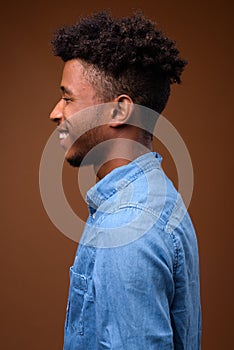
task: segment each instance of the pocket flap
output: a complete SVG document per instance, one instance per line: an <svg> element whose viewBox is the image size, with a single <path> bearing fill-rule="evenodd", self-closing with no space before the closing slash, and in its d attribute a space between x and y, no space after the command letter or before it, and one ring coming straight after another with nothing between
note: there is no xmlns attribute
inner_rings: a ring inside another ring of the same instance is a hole
<svg viewBox="0 0 234 350"><path fill-rule="evenodd" d="M86 276L79 274L75 272L73 266L70 269L70 284L74 287L85 292L87 292L87 280Z"/></svg>

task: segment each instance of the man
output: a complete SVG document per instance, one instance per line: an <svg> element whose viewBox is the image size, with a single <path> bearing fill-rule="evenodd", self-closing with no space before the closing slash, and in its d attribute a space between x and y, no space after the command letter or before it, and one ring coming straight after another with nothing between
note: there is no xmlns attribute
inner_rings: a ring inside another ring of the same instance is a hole
<svg viewBox="0 0 234 350"><path fill-rule="evenodd" d="M170 85L175 82L180 83L180 76L186 64L179 56L179 52L172 41L164 36L154 23L138 13L128 18L113 19L108 13L99 13L80 20L76 25L59 29L53 40L54 53L65 62L61 84L62 97L51 113L50 119L58 124L59 137L66 152L66 159L72 166L79 167L85 164L93 164L98 181L87 193L87 201L90 213L73 265L70 270L70 286L65 327L64 349L110 349L114 350L155 349L200 350L201 322L197 241L191 221L180 196L162 170L160 155L152 152L152 130L157 118L151 122L147 116L162 112L170 94Z"/></svg>

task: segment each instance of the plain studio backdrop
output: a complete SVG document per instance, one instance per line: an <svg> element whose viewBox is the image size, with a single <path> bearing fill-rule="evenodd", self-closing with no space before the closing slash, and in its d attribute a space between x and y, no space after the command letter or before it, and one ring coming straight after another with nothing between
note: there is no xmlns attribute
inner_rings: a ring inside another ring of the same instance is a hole
<svg viewBox="0 0 234 350"><path fill-rule="evenodd" d="M62 349L63 339L63 328L69 281L69 267L72 263L76 249L76 243L68 239L52 224L45 211L41 201L38 181L40 158L46 142L54 128L47 116L60 96L59 85L63 64L51 54L50 42L52 34L57 27L75 22L80 15L86 15L99 10L110 9L114 16L123 16L131 14L133 9L142 9L145 15L156 21L168 36L176 40L182 56L188 59L189 63L182 77L182 86L173 86L169 103L163 114L177 129L184 140L191 155L195 178L193 195L189 210L196 229L200 251L202 307L203 311L203 350L231 349L233 342L233 255L234 237L231 233L232 210L233 138L232 78L233 68L233 4L229 1L153 1L149 0L116 2L104 1L36 1L6 1L1 7L1 117L1 293L1 348L5 350L22 349L39 350L53 350ZM77 187L77 172L64 164L63 175L65 192L71 207L85 219L88 211ZM155 147L164 158L163 167L176 185L178 181L175 165L166 148L156 140Z"/></svg>

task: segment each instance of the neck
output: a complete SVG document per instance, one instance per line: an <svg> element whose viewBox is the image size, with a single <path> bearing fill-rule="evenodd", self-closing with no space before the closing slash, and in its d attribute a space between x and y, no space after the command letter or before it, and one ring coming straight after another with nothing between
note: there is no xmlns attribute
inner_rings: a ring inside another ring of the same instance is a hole
<svg viewBox="0 0 234 350"><path fill-rule="evenodd" d="M115 140L111 140L111 146L113 147L108 147L108 151L104 152L102 151L102 158L98 157L99 159L98 163L94 165L94 170L97 176L97 182L103 178L114 169L128 164L135 159L144 154L152 151L152 143L147 146L135 141L127 139L117 139Z"/></svg>
<svg viewBox="0 0 234 350"><path fill-rule="evenodd" d="M101 180L103 178L109 173L116 168L119 167L129 164L132 161L125 159L121 159L117 158L119 159L114 159L110 160L105 163L97 170L96 166L95 169L96 167L95 171L97 175L97 181Z"/></svg>

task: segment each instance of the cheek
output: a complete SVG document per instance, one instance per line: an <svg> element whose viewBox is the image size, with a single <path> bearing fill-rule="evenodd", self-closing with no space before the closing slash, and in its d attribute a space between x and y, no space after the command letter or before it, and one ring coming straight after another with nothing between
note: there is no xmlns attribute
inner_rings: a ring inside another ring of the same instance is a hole
<svg viewBox="0 0 234 350"><path fill-rule="evenodd" d="M81 136L75 141L70 149L73 153L77 151L80 153L86 153L90 151L95 145L96 143L96 139L95 135L92 130L85 133Z"/></svg>
<svg viewBox="0 0 234 350"><path fill-rule="evenodd" d="M75 150L79 150L86 153L88 152L98 144L103 141L102 133L100 129L102 128L93 128L95 129L90 129L90 130L86 132L80 137L75 141L71 149Z"/></svg>
<svg viewBox="0 0 234 350"><path fill-rule="evenodd" d="M64 115L66 119L67 117L67 119L74 115L74 114L79 112L79 110L76 106L72 105L72 103L69 104L64 107Z"/></svg>

